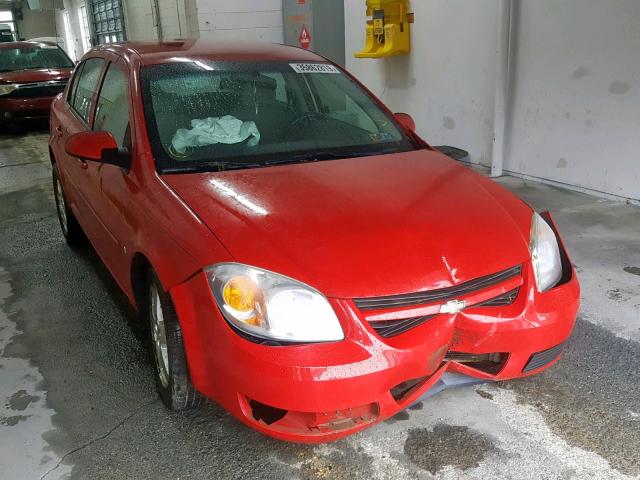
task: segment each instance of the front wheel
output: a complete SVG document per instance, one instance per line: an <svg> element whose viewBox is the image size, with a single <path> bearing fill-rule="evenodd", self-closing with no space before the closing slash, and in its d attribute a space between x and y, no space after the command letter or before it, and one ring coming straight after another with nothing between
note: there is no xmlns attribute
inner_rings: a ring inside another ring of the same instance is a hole
<svg viewBox="0 0 640 480"><path fill-rule="evenodd" d="M52 171L54 196L55 198L57 212L62 232L68 245L73 246L77 246L82 244L86 241L86 237L74 214L68 206L61 182L57 166L54 163Z"/></svg>
<svg viewBox="0 0 640 480"><path fill-rule="evenodd" d="M201 406L204 402L204 398L193 386L189 377L181 330L176 313L169 295L162 288L155 274L150 273L148 277L148 290L146 314L149 328L150 345L154 366L157 389L160 397L167 408L176 411Z"/></svg>

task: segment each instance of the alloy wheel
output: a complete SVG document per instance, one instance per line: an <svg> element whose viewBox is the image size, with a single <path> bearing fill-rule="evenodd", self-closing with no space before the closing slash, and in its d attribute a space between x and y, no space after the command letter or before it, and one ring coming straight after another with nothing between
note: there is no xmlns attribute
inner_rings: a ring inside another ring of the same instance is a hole
<svg viewBox="0 0 640 480"><path fill-rule="evenodd" d="M152 284L150 290L150 303L151 335L153 346L154 356L160 382L165 389L169 383L169 364L166 332L165 325L164 316L162 308L160 296L156 285Z"/></svg>
<svg viewBox="0 0 640 480"><path fill-rule="evenodd" d="M63 193L59 178L56 175L54 186L54 192L57 210L58 215L60 220L61 227L65 236L69 235L68 234L68 222L66 210L66 204Z"/></svg>

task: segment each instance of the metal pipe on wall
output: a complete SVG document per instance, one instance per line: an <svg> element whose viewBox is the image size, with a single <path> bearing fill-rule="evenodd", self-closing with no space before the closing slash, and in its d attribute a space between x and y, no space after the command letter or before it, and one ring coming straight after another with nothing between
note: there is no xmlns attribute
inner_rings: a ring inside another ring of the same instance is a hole
<svg viewBox="0 0 640 480"><path fill-rule="evenodd" d="M182 38L182 29L181 20L179 0L176 0L176 7L177 21L179 32L179 37ZM182 4L184 8L184 0Z"/></svg>
<svg viewBox="0 0 640 480"><path fill-rule="evenodd" d="M162 24L161 20L159 4L159 0L150 0L151 2L153 15L155 18L155 24L157 32L157 36L159 41L163 41L163 35Z"/></svg>
<svg viewBox="0 0 640 480"><path fill-rule="evenodd" d="M496 48L496 87L494 101L494 127L491 166L491 177L497 177L502 175L504 162L508 105L510 86L510 72L512 48L512 40L516 26L513 20L514 15L513 0L499 0L498 4Z"/></svg>

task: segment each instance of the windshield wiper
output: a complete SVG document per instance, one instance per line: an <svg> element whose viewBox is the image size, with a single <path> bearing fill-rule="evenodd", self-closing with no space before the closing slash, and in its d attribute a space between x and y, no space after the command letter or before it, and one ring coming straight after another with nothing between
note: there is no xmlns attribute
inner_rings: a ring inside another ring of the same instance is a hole
<svg viewBox="0 0 640 480"><path fill-rule="evenodd" d="M349 151L329 152L325 151L311 152L307 152L302 154L290 156L285 158L265 161L264 164L268 166L298 163L316 162L316 161L340 159L360 157L378 155L388 153L388 151L377 151Z"/></svg>
<svg viewBox="0 0 640 480"><path fill-rule="evenodd" d="M197 173L211 171L217 171L236 170L243 169L264 167L266 165L262 163L238 162L212 161L202 161L204 162L199 162L188 165L171 167L162 169L162 173L170 174L175 173Z"/></svg>
<svg viewBox="0 0 640 480"><path fill-rule="evenodd" d="M198 161L188 165L171 167L162 169L162 173L168 174L177 173L195 173L211 171L223 171L266 167L270 166L303 163L308 163L325 160L330 160L350 158L380 155L393 152L395 149L383 149L385 150L362 151L355 150L351 151L343 151L331 152L325 151L307 152L278 159L267 160L259 162L219 161Z"/></svg>

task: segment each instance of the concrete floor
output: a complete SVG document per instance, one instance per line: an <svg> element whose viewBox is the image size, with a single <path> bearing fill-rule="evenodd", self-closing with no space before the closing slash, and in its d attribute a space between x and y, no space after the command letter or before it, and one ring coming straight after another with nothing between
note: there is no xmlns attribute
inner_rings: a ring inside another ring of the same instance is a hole
<svg viewBox="0 0 640 480"><path fill-rule="evenodd" d="M526 380L448 390L372 429L333 444L315 447L288 444L265 438L243 426L213 404L196 413L169 413L157 401L149 362L127 305L90 247L76 252L65 247L55 214L46 149L47 131L34 130L0 138L0 479L76 478L156 479L161 478L360 479L496 478L527 479L639 478L640 467L640 208L510 178L499 181L538 208L553 210L579 272L583 290L581 314L562 361L548 372Z"/></svg>

